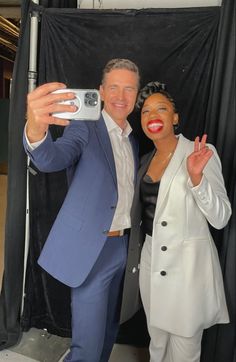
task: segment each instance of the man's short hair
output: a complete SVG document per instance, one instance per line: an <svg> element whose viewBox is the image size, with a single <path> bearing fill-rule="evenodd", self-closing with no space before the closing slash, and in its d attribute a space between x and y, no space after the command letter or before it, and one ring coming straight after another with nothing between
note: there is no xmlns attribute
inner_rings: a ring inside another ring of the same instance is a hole
<svg viewBox="0 0 236 362"><path fill-rule="evenodd" d="M140 76L138 67L135 63L128 59L116 58L115 59L111 59L106 65L103 70L102 83L103 85L105 78L106 74L107 74L113 70L116 69L125 69L133 72L137 75L138 81L138 87L139 89L140 80Z"/></svg>

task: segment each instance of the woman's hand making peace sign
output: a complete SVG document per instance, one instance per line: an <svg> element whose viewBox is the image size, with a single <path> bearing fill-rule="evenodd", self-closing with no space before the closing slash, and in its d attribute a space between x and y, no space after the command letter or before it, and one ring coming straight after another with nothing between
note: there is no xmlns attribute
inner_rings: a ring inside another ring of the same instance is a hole
<svg viewBox="0 0 236 362"><path fill-rule="evenodd" d="M213 151L206 146L207 134L203 134L201 141L199 136L196 137L194 143L194 151L188 156L187 161L187 169L193 186L197 186L201 181L203 173L203 170L211 157L212 157L213 153Z"/></svg>

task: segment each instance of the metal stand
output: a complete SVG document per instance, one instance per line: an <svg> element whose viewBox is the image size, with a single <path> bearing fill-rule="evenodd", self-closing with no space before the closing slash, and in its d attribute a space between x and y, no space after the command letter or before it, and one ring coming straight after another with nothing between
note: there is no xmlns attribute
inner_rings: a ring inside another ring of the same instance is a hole
<svg viewBox="0 0 236 362"><path fill-rule="evenodd" d="M29 59L28 82L28 91L30 92L36 88L37 82L37 58L38 36L38 32L39 14L36 12L32 12L31 16L30 27L30 38ZM26 187L26 207L25 230L25 239L24 262L24 267L22 296L21 311L21 316L24 308L25 286L26 272L29 247L30 231L30 227L29 204L29 168L30 160L27 156L27 164ZM39 5L39 0L32 0L35 4Z"/></svg>

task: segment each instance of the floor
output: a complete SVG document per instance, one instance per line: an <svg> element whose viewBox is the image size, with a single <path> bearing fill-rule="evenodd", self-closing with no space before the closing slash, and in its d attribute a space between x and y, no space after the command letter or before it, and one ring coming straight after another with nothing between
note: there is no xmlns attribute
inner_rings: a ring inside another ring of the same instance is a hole
<svg viewBox="0 0 236 362"><path fill-rule="evenodd" d="M28 333L24 333L19 343L15 346L7 350L0 351L0 361L3 362L63 362L63 357L67 352L70 341L68 338L64 338L49 334L45 331L32 328ZM149 362L149 357L147 349L143 348L137 348L132 346L115 344L109 362Z"/></svg>
<svg viewBox="0 0 236 362"><path fill-rule="evenodd" d="M62 362L64 354L66 354L70 344L70 339L48 334L47 331L31 328L29 332L23 333L17 345L13 346L8 350L4 350L0 351L0 362ZM149 360L148 350L144 348L137 348L132 346L116 344L113 349L109 362L148 362ZM2 274L4 263L4 235L5 219L6 203L7 181L7 174L0 174L0 287L1 285Z"/></svg>

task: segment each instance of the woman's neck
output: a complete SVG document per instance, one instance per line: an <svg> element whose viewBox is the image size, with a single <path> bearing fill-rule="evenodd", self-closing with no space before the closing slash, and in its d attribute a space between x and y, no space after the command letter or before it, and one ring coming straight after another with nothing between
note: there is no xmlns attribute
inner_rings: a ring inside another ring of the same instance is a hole
<svg viewBox="0 0 236 362"><path fill-rule="evenodd" d="M178 139L174 134L173 137L154 141L154 144L156 148L158 154L165 155L167 155L174 152L178 142Z"/></svg>

